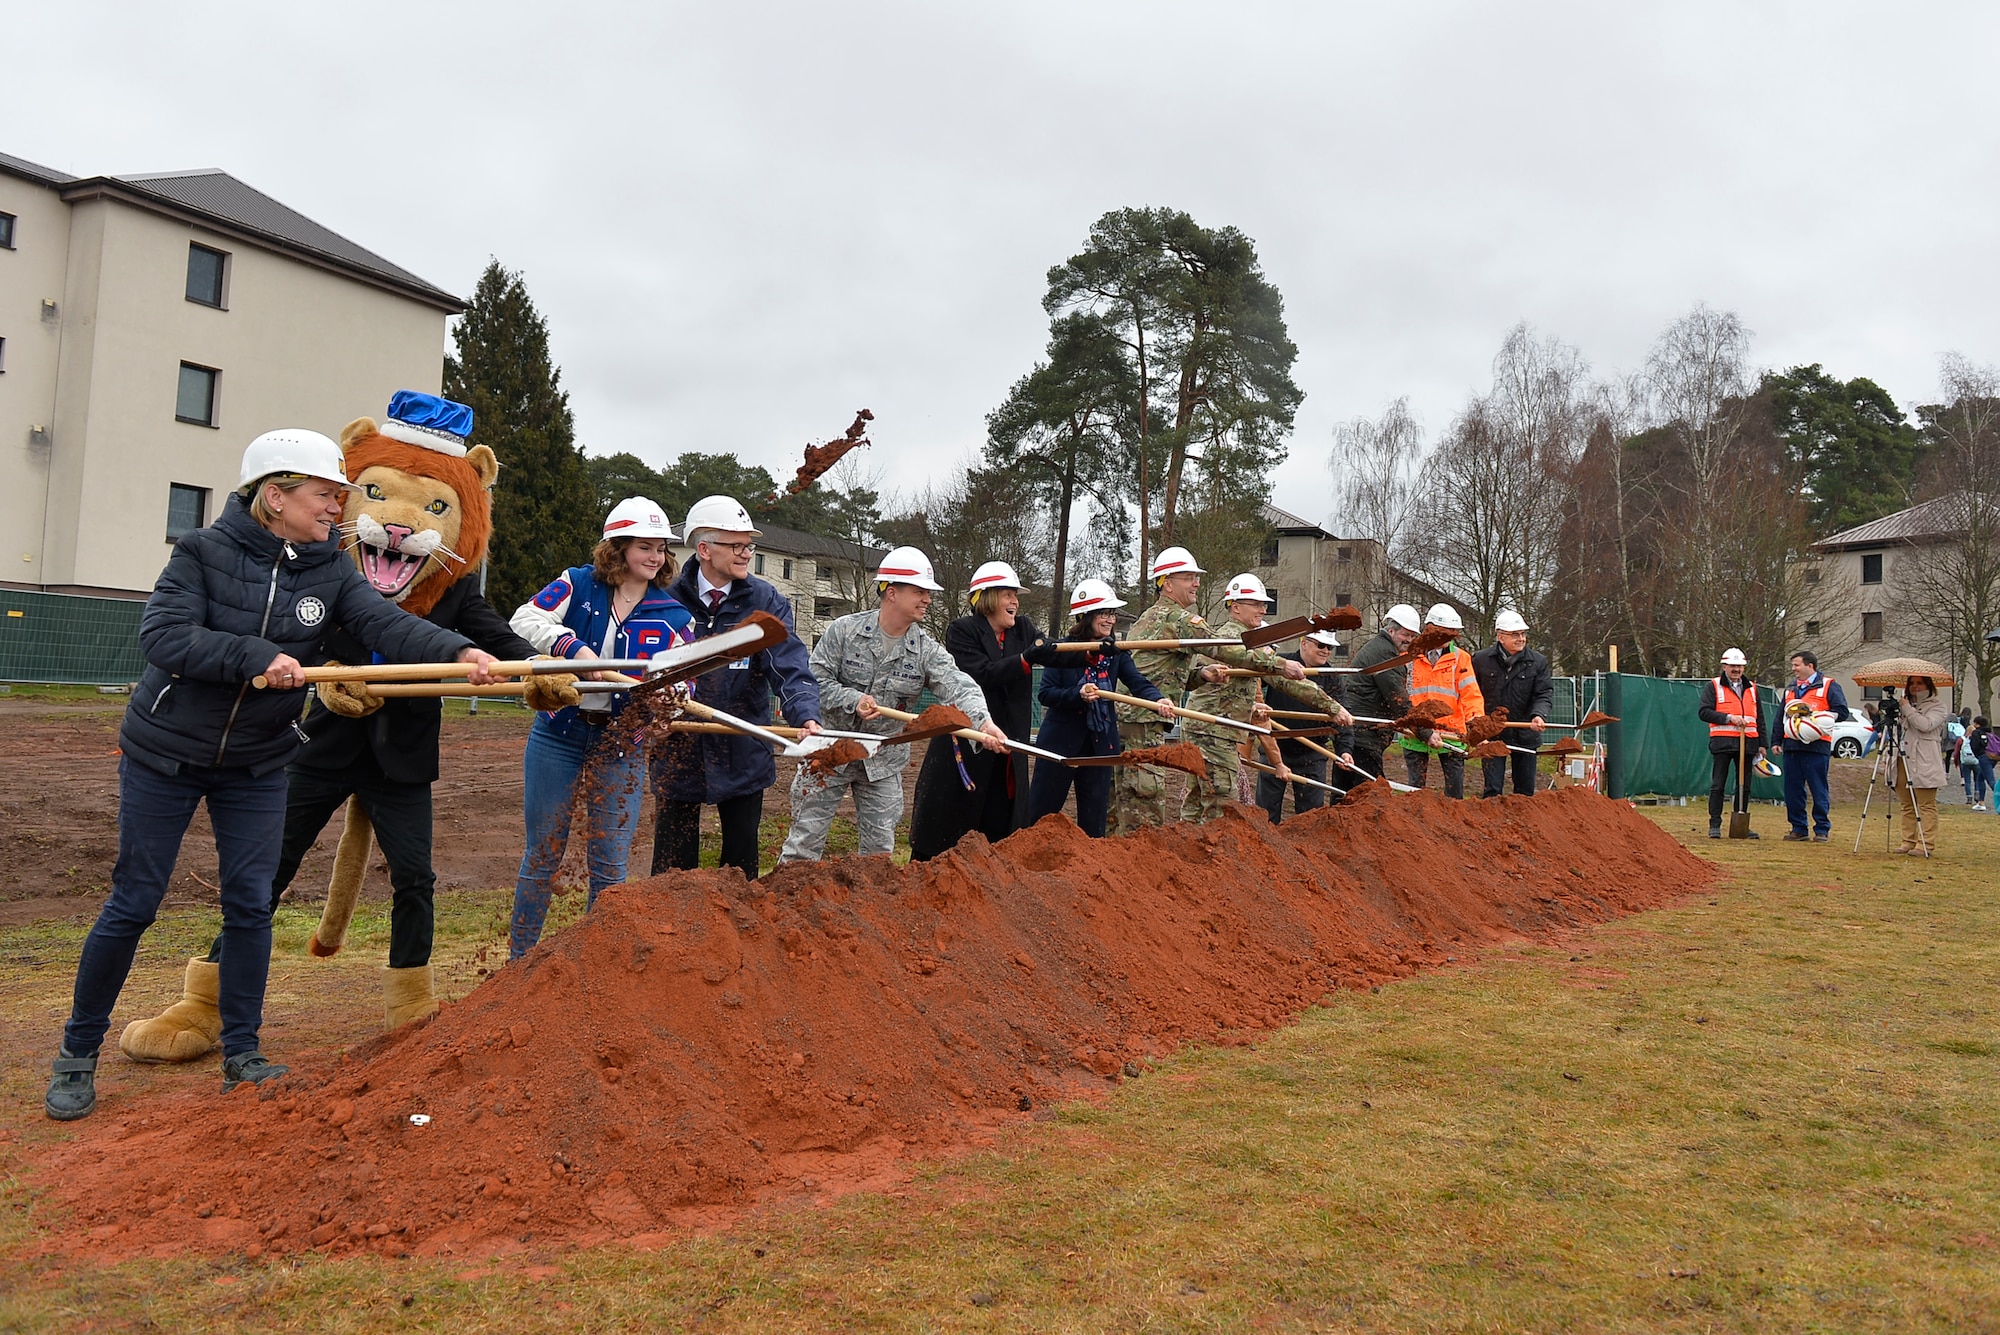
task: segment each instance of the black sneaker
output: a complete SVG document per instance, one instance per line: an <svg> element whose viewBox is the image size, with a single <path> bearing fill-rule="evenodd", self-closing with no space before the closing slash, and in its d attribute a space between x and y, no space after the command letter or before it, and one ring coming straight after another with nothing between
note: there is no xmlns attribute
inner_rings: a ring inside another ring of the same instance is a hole
<svg viewBox="0 0 2000 1335"><path fill-rule="evenodd" d="M1722 838L1721 826L1717 825L1710 825L1708 832L1708 838L1718 840Z"/></svg>
<svg viewBox="0 0 2000 1335"><path fill-rule="evenodd" d="M1761 838L1760 834L1754 831L1746 831L1743 837L1752 840L1757 840Z"/></svg>
<svg viewBox="0 0 2000 1335"><path fill-rule="evenodd" d="M45 1098L45 1112L52 1120L67 1121L82 1119L93 1111L95 1103L94 1076L98 1061L97 1055L74 1057L65 1049L59 1049L59 1055L52 1065L52 1079Z"/></svg>
<svg viewBox="0 0 2000 1335"><path fill-rule="evenodd" d="M261 1053L255 1051L225 1058L222 1066L223 1080L222 1093L228 1093L243 1083L259 1084L288 1074L289 1067L269 1062Z"/></svg>

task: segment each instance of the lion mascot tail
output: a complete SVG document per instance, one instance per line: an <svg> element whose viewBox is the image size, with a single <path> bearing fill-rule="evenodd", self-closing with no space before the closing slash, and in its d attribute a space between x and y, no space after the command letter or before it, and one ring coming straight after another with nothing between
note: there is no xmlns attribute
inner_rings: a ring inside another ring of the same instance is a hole
<svg viewBox="0 0 2000 1335"><path fill-rule="evenodd" d="M346 806L345 826L337 847L327 896L319 922L308 945L309 952L315 957L326 958L337 954L343 946L364 876L373 834L372 822L358 797L350 797Z"/></svg>

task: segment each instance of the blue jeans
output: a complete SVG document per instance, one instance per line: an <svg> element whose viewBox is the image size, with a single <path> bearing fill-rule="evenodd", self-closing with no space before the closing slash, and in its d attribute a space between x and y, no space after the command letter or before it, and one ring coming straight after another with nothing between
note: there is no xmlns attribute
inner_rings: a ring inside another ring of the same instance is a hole
<svg viewBox="0 0 2000 1335"><path fill-rule="evenodd" d="M642 749L623 750L608 738L613 725L574 720L565 733L539 714L531 728L524 756L524 805L526 844L518 874L510 938L510 960L521 956L538 942L550 903L550 885L567 849L576 786L581 779L586 785L589 840L587 851L588 905L593 905L601 889L626 880L627 861L641 803L645 774Z"/></svg>
<svg viewBox="0 0 2000 1335"><path fill-rule="evenodd" d="M1967 804L1971 804L1976 800L1974 796L1974 785L1977 768L1975 763L1960 764L1959 768L1962 786Z"/></svg>
<svg viewBox="0 0 2000 1335"><path fill-rule="evenodd" d="M1806 801L1810 791L1814 833L1824 835L1830 833L1830 793L1829 782L1830 754L1802 750L1783 752L1784 786L1789 822L1794 833L1804 834L1807 830L1808 815Z"/></svg>
<svg viewBox="0 0 2000 1335"><path fill-rule="evenodd" d="M172 874L186 829L199 805L206 800L218 855L224 950L219 966L219 1006L224 1057L256 1052L271 951L272 887L284 831L287 783L283 769L258 777L243 768L186 768L171 777L124 756L120 762L119 846L110 893L82 947L64 1046L77 1057L98 1053L142 933L153 923Z"/></svg>
<svg viewBox="0 0 2000 1335"><path fill-rule="evenodd" d="M1982 756L1977 758L1974 799L1976 803L1984 803L1989 793L1993 793L1995 786L1995 762L1990 758Z"/></svg>

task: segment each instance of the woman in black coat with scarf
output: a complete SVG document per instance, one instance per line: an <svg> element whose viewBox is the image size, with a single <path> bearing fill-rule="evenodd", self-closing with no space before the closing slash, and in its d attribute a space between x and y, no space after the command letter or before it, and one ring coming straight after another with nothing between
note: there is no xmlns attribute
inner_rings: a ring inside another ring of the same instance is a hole
<svg viewBox="0 0 2000 1335"><path fill-rule="evenodd" d="M272 888L284 834L288 763L300 747L305 662L317 661L330 634L342 628L387 662L471 662L473 683L489 681L484 665L495 660L463 636L404 612L375 591L333 537L348 487L338 446L317 431L285 430L259 436L244 454L240 486L215 524L180 537L142 615L139 638L147 664L120 727L119 849L109 895L81 950L71 1012L45 1101L47 1116L68 1122L94 1110L97 1055L141 936L154 920L196 806L206 805L219 856L223 952L219 973L223 1092L286 1074L257 1051L271 946Z"/></svg>
<svg viewBox="0 0 2000 1335"><path fill-rule="evenodd" d="M926 860L949 850L968 832L976 830L995 842L1029 823L1029 768L1026 754L996 755L949 736L932 740L918 776L910 833L913 860ZM971 612L949 624L944 645L960 668L982 688L992 718L1012 741L1031 741L1033 666L1047 666L1059 656L1030 620L1018 614L1022 585L1010 564L994 561L980 566L970 582Z"/></svg>

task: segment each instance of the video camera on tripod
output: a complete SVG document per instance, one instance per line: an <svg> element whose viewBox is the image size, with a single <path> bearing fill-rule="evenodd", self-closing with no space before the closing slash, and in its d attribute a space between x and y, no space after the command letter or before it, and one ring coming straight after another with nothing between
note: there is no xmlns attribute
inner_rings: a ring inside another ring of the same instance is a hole
<svg viewBox="0 0 2000 1335"><path fill-rule="evenodd" d="M1896 698L1893 687L1884 687L1877 704L1884 730L1900 723L1900 710L1901 702Z"/></svg>

